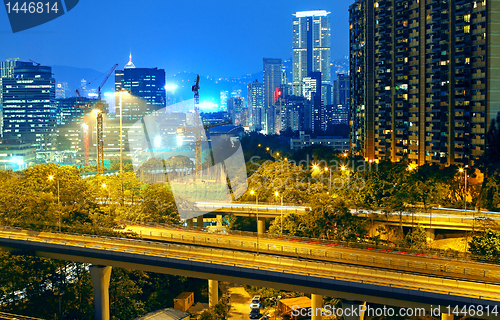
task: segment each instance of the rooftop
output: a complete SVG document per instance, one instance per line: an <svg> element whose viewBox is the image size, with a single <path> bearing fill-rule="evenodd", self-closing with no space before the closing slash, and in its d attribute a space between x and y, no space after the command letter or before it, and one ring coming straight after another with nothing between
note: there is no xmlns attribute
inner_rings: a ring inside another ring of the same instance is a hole
<svg viewBox="0 0 500 320"><path fill-rule="evenodd" d="M298 18L304 17L319 16L326 16L332 12L328 12L325 10L312 10L310 11L305 11L297 12L293 15Z"/></svg>
<svg viewBox="0 0 500 320"><path fill-rule="evenodd" d="M187 319L189 318L189 314L172 308L166 308L168 309L163 309L154 311L142 317L135 319L136 320L178 320Z"/></svg>

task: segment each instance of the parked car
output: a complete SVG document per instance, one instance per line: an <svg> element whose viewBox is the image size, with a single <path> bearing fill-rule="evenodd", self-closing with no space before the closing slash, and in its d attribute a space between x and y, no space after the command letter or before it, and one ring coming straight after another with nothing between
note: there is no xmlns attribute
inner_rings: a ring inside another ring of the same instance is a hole
<svg viewBox="0 0 500 320"><path fill-rule="evenodd" d="M261 305L261 297L259 296L254 296L252 299L251 303L250 304L250 308L255 309L253 308L257 308L260 309Z"/></svg>
<svg viewBox="0 0 500 320"><path fill-rule="evenodd" d="M261 317L260 308L254 308L252 309L251 310L250 315L250 319L259 319Z"/></svg>

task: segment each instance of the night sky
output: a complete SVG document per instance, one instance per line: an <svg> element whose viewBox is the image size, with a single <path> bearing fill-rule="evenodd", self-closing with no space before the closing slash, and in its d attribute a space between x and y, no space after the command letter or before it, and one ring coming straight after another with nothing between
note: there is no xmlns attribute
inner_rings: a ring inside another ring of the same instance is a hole
<svg viewBox="0 0 500 320"><path fill-rule="evenodd" d="M116 62L121 68L125 65L131 51L136 67L157 67L166 69L167 75L185 71L213 77L237 77L247 74L262 71L262 57L291 59L292 23L292 14L297 11L314 10L326 10L331 12L332 30L332 59L348 56L348 6L354 1L340 0L255 0L251 1L231 0L202 1L198 0L120 0L81 0L75 8L61 17L35 28L13 34L10 27L5 9L0 9L0 59L20 57L22 61L33 60L47 66L58 65L94 69L104 73Z"/></svg>

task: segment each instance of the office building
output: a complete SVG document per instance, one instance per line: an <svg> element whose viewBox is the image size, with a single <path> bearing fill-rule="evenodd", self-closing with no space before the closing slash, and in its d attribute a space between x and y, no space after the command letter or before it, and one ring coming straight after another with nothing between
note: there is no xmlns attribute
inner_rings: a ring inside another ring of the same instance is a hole
<svg viewBox="0 0 500 320"><path fill-rule="evenodd" d="M485 135L491 122L500 110L500 78L496 76L500 71L500 66L497 62L500 52L496 44L500 41L500 12L496 9L500 3L496 0L473 1L469 0L433 1L404 0L357 0L350 8L350 32L351 150L369 159L400 161L406 160L417 165L432 163L466 165L485 151Z"/></svg>
<svg viewBox="0 0 500 320"><path fill-rule="evenodd" d="M293 95L300 95L302 92L303 78L309 77L311 72L320 72L322 81L322 99L325 104L331 104L331 30L329 12L322 10L315 10L313 11L305 11L294 13L293 24L293 43L292 47L293 51Z"/></svg>
<svg viewBox="0 0 500 320"><path fill-rule="evenodd" d="M165 70L156 68L136 68L130 55L130 61L125 65L124 70L115 70L115 92L125 91L129 94L116 94L115 109L116 114L120 115L121 102L123 106L123 121L135 121L150 113L166 106L165 81Z"/></svg>
<svg viewBox="0 0 500 320"><path fill-rule="evenodd" d="M349 75L345 74L337 74L337 78L334 82L333 87L333 101L332 105L326 106L328 117L327 123L334 125L340 124L344 124L348 125L349 121L349 101L350 97L349 92Z"/></svg>
<svg viewBox="0 0 500 320"><path fill-rule="evenodd" d="M244 97L232 97L227 100L227 109L230 116L230 120L236 125L242 125L242 126L246 125L246 124L242 122L244 118L246 122L247 117L244 113L248 111L245 107L245 102Z"/></svg>
<svg viewBox="0 0 500 320"><path fill-rule="evenodd" d="M10 77L0 78L0 97L2 102L3 114L3 138L7 140L20 141L31 144L38 150L51 150L55 147L54 142L55 137L56 113L57 111L55 103L55 80L52 76L52 72L51 67L30 64L25 63L14 66Z"/></svg>
<svg viewBox="0 0 500 320"><path fill-rule="evenodd" d="M350 95L349 94L349 75L347 74L337 74L337 78L334 82L332 90L333 94L332 104L337 106L340 105L344 106L348 108L349 104Z"/></svg>
<svg viewBox="0 0 500 320"><path fill-rule="evenodd" d="M0 78L9 78L13 77L14 73L14 69L15 67L26 66L31 66L34 64L31 62L25 62L19 61L18 62L19 58L15 58L13 59L6 59L6 61L4 61L0 62Z"/></svg>
<svg viewBox="0 0 500 320"><path fill-rule="evenodd" d="M56 86L56 99L65 99L66 97L66 93L68 90L68 86L67 82L63 82L57 81Z"/></svg>
<svg viewBox="0 0 500 320"><path fill-rule="evenodd" d="M265 121L265 125L263 129L267 134L273 134L275 131L274 125L275 117L275 103L274 94L277 88L279 88L282 82L282 59L277 59L263 58L263 85L264 103Z"/></svg>
<svg viewBox="0 0 500 320"><path fill-rule="evenodd" d="M36 159L36 149L32 144L28 143L24 143L17 141L0 140L0 170L10 170L17 171L25 169L31 164L29 163L34 163Z"/></svg>
<svg viewBox="0 0 500 320"><path fill-rule="evenodd" d="M264 110L264 105L263 84L256 80L247 85L247 96L249 116L250 127L250 131L255 131L259 132L265 127L265 122L263 116L265 115Z"/></svg>
<svg viewBox="0 0 500 320"><path fill-rule="evenodd" d="M227 101L229 92L227 91L220 91L220 111L227 111Z"/></svg>

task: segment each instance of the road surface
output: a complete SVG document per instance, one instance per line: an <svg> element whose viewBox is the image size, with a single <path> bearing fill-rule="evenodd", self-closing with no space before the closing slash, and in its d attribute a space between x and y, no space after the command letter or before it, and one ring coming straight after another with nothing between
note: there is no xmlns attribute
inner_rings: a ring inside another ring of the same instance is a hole
<svg viewBox="0 0 500 320"><path fill-rule="evenodd" d="M228 288L228 292L231 296L230 297L230 309L228 315L228 320L245 320L249 319L250 307L249 307L252 297L245 291L244 287L239 286L233 287Z"/></svg>

